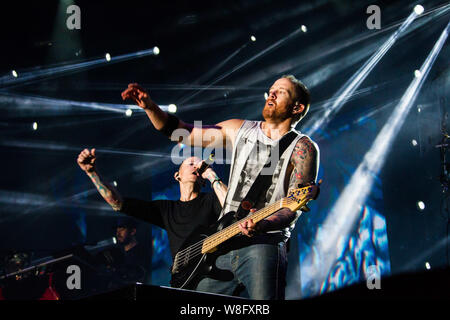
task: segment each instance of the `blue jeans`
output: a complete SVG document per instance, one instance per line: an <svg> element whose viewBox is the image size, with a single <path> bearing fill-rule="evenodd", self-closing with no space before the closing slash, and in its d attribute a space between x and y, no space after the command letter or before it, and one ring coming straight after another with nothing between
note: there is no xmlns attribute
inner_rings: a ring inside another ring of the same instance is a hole
<svg viewBox="0 0 450 320"><path fill-rule="evenodd" d="M235 277L229 281L222 281L209 278L205 278L200 281L196 289L198 291L228 295L240 296L258 300L267 300L284 299L285 294L287 263L286 245L284 241L280 241L275 243L255 243L239 248L230 251L225 254L218 257L216 261L216 265L219 269L230 270Z"/></svg>

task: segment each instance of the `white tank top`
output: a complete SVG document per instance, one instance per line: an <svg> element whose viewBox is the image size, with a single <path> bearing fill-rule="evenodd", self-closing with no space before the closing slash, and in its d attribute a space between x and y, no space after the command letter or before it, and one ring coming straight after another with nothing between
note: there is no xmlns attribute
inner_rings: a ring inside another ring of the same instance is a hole
<svg viewBox="0 0 450 320"><path fill-rule="evenodd" d="M297 143L304 135L294 130L298 134L286 149L278 160L276 144L277 146L279 140L273 140L265 135L261 128L261 121L246 121L242 125L237 135L232 154L231 165L228 186L228 190L221 216L231 211L236 212L241 202L248 192L253 183L264 166L271 156L274 157L271 164L276 166L272 179L272 183L265 194L262 194L259 200L254 207L259 209L284 197L288 194L285 188L285 176L292 153ZM282 233L288 239L296 221L290 227L277 231L272 231L269 233ZM299 217L301 212L297 212Z"/></svg>

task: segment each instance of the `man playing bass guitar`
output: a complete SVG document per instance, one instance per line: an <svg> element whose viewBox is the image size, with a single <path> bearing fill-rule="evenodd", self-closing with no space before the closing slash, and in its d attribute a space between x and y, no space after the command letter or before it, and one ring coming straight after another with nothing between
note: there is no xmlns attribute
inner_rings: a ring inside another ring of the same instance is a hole
<svg viewBox="0 0 450 320"><path fill-rule="evenodd" d="M310 100L309 89L292 75L286 75L275 81L270 88L267 100L262 111L263 121L251 121L239 119L232 119L206 126L194 126L162 111L145 90L137 84L131 84L122 93L122 99L131 99L144 110L154 127L175 141L179 140L172 136L177 129L185 129L190 133L182 142L187 145L199 147L229 147L233 152L227 193L221 216L233 211L242 217L249 213L250 208L260 209L285 197L288 190L316 182L319 165L319 150L316 144L307 136L296 131L294 127L306 114L309 108ZM245 220L240 224L241 233L248 237L240 237L233 247L217 258L216 264L220 269L227 270L233 274L232 278L224 280L207 277L201 280L195 288L200 291L245 296L254 299L284 299L285 280L287 267L286 243L300 213L285 207L257 223L251 219Z"/></svg>

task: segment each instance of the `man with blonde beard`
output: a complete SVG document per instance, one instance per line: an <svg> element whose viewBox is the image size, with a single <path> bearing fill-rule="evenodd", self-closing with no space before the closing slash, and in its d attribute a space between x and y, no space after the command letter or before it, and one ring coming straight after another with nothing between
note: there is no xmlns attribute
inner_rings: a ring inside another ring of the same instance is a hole
<svg viewBox="0 0 450 320"><path fill-rule="evenodd" d="M221 216L231 211L248 213L250 208L260 209L286 196L289 189L316 182L319 165L319 150L316 144L307 136L296 131L294 127L308 112L310 101L310 94L305 85L291 75L286 75L275 81L270 88L268 97L262 111L264 121L251 121L239 119L232 119L220 122L214 125L201 126L188 124L173 115L162 111L145 90L137 84L131 84L122 93L122 99L131 99L144 110L154 127L174 141L178 141L177 131L182 130L187 132L181 143L197 147L227 147L233 152L227 193ZM256 299L284 299L285 280L287 267L286 244L300 212L293 212L285 207L256 224L250 219L240 225L242 236L234 241L236 245L228 252L217 259L216 264L220 269L230 270L235 277L229 281L224 281L208 278L203 279L197 286L197 290L231 295L241 295ZM250 194L254 183L260 177L266 174L270 176L269 184L258 194ZM281 144L285 146L280 154L276 154ZM275 169L265 171L268 166ZM247 200L250 195L254 201Z"/></svg>

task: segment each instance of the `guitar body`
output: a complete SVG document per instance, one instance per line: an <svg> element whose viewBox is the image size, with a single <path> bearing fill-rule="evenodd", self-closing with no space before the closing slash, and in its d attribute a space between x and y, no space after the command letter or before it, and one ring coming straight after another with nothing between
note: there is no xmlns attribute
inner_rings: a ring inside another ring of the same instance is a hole
<svg viewBox="0 0 450 320"><path fill-rule="evenodd" d="M305 211L309 211L306 205L310 200L317 198L319 191L319 185L311 185L306 187L290 190L287 197L283 198L257 211L252 213L238 221L236 220L234 212L230 212L223 216L216 224L209 228L198 228L189 236L176 254L172 268L171 286L176 288L191 289L195 289L200 281L206 277L219 280L226 281L232 280L234 276L231 271L218 269L215 262L217 257L230 250L230 242L226 241L241 233L238 225L251 218L256 223L278 211L282 208L288 208L293 211L300 209Z"/></svg>
<svg viewBox="0 0 450 320"><path fill-rule="evenodd" d="M172 275L170 283L172 287L186 289L194 290L200 281L207 276L214 279L226 281L230 280L234 277L231 271L225 270L221 270L216 267L215 262L218 256L224 253L222 246L218 247L216 251L209 253L199 253L199 248L202 245L195 245L201 243L212 234L219 231L235 222L234 212L229 212L213 225L209 228L200 227L195 230L185 241L176 255L183 251L183 255L179 259L181 265L175 272L172 266ZM175 257L174 265L177 261Z"/></svg>

